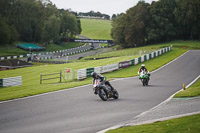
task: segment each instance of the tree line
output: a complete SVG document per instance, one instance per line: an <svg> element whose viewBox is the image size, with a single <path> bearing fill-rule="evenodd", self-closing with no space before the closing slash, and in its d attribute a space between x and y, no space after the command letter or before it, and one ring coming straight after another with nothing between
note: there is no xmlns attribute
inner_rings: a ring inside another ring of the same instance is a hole
<svg viewBox="0 0 200 133"><path fill-rule="evenodd" d="M74 15L67 10L62 9L58 9L50 0L0 0L0 45L10 44L16 41L32 42L41 43L46 45L52 42L59 42L60 38L64 37L68 37L73 38L77 34L81 34L81 24L80 20Z"/></svg>
<svg viewBox="0 0 200 133"><path fill-rule="evenodd" d="M137 5L127 10L126 14L121 14L116 16L112 23L111 35L114 40L115 44L120 44L124 47L132 47L150 44L153 43L160 43L174 40L178 39L189 40L200 40L200 0L160 0L156 2L154 1L150 4L142 0L137 3Z"/></svg>
<svg viewBox="0 0 200 133"><path fill-rule="evenodd" d="M80 17L87 17L92 18L92 17L96 18L107 19L105 20L110 20L110 16L106 14L103 14L97 11L97 12L91 10L90 12L79 12L79 13L71 11L71 14L72 12L75 16Z"/></svg>

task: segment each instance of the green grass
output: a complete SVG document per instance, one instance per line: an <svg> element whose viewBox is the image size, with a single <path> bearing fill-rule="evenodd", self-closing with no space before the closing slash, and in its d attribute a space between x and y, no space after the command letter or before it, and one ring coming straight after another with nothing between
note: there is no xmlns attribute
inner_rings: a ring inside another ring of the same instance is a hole
<svg viewBox="0 0 200 133"><path fill-rule="evenodd" d="M29 53L28 51L25 51L16 47L16 44L21 43L19 42L15 42L17 43L9 44L0 46L0 56L10 56L21 55Z"/></svg>
<svg viewBox="0 0 200 133"><path fill-rule="evenodd" d="M128 60L134 59L135 58L134 54L133 55L129 54L130 55L125 56L109 58L100 60L92 60L81 62L70 63L64 64L50 64L52 65L44 64L46 65L39 64L35 65L37 66L23 68L12 70L4 71L0 71L0 78L13 77L18 76L22 76L23 81L23 85L22 86L12 87L6 87L0 88L0 101L12 99L29 96L37 94L39 94L52 91L65 89L77 86L88 84L90 84L92 79L91 78L81 81L66 82L58 83L59 79L47 81L44 81L44 84L40 84L40 74L45 74L59 72L59 71L64 69L65 68L73 68L74 70L93 67L106 65ZM175 48L170 52L164 54L164 55L160 56L148 61L144 62L149 70L151 71L156 69L172 60L187 51L187 49L180 47L178 48ZM109 78L128 77L132 76L137 75L138 68L140 67L140 63L139 65L133 66L110 73L105 74L105 76ZM170 43L155 45L148 46L149 49L158 49L165 46L173 45L177 44L180 46L178 42L173 42L171 43ZM183 46L184 45L188 45L186 44L190 42L181 42ZM129 51L130 49L127 49L123 52L126 53L129 53L125 51ZM194 42L196 46L196 43L200 44L200 42ZM131 49L132 51L134 53L134 49ZM142 46L140 49L143 50Z"/></svg>
<svg viewBox="0 0 200 133"><path fill-rule="evenodd" d="M16 47L16 45L20 43L21 42L16 42L16 43L8 45L9 44L1 46L0 47L0 56L10 56L21 55L31 53L28 51L26 51ZM51 44L47 45L47 46L45 51L39 51L42 52L50 52L58 50L70 49L71 48L77 47L83 45L82 43L65 43L62 45ZM35 52L33 53L37 53L39 52Z"/></svg>
<svg viewBox="0 0 200 133"><path fill-rule="evenodd" d="M113 130L111 130L105 133L199 133L200 129L200 114L196 114L198 115L195 115L184 117L179 118L165 121L152 123L153 124L146 124L134 126L126 127Z"/></svg>
<svg viewBox="0 0 200 133"><path fill-rule="evenodd" d="M180 92L175 95L174 98L187 97L191 97L200 96L200 78L198 81L188 88L187 89Z"/></svg>
<svg viewBox="0 0 200 133"><path fill-rule="evenodd" d="M46 50L46 51L50 51L61 50L68 49L81 46L83 45L83 43L79 43L67 42L69 43L65 43L61 45L51 44L47 45Z"/></svg>
<svg viewBox="0 0 200 133"><path fill-rule="evenodd" d="M76 70L79 69L83 68L99 66L104 65L111 63L115 63L115 62L127 60L134 57L118 57L109 59L107 59L91 61L83 62L79 62L64 64L60 64L54 65L56 64L46 65L41 65L30 67L22 68L13 70L1 71L0 74L0 78L22 76L23 81L23 85L22 86L12 87L6 87L0 88L0 101L17 98L24 97L32 95L39 94L46 92L64 89L91 83L91 79L87 79L79 82L77 81L65 83L66 82L60 83L58 83L59 79L44 81L44 84L40 84L40 74L44 74L55 73L59 72L65 68L72 68ZM54 84L49 84L49 83L53 83Z"/></svg>
<svg viewBox="0 0 200 133"><path fill-rule="evenodd" d="M116 49L111 51L95 55L91 56L89 56L82 58L82 60L86 60L90 58L96 58L111 57L116 57L129 56L140 57L141 55L150 53L157 50L161 48L161 46L159 45L157 46L149 46L134 48L129 48L125 49L117 50ZM167 47L166 45L165 47Z"/></svg>
<svg viewBox="0 0 200 133"><path fill-rule="evenodd" d="M111 28L111 21L107 20L93 19L88 19L82 18L81 21L82 31L81 35L83 35L89 38L94 39L104 39L111 40L111 34L110 36L111 32L110 30Z"/></svg>

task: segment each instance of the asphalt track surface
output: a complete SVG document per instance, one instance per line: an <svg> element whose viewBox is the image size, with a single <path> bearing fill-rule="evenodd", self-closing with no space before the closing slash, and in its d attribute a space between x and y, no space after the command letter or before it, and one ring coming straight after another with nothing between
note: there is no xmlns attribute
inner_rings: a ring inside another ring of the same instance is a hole
<svg viewBox="0 0 200 133"><path fill-rule="evenodd" d="M92 93L92 85L88 85L67 90L55 92L17 100L0 103L0 133L93 133L129 120L161 103L173 94L182 88L182 83L188 84L200 74L200 51L196 50L191 50L175 61L153 73L151 75L150 85L144 88L137 77L116 80L111 82L114 87L118 90L120 97L118 100L111 100L104 102L97 96Z"/></svg>

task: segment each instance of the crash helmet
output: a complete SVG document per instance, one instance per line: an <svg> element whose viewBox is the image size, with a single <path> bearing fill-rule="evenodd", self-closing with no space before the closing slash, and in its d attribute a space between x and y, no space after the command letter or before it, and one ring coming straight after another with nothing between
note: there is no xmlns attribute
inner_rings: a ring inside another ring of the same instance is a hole
<svg viewBox="0 0 200 133"><path fill-rule="evenodd" d="M96 72L92 72L91 75L93 78L97 78L97 74L98 75Z"/></svg>
<svg viewBox="0 0 200 133"><path fill-rule="evenodd" d="M144 68L145 68L145 64L142 64L141 67Z"/></svg>

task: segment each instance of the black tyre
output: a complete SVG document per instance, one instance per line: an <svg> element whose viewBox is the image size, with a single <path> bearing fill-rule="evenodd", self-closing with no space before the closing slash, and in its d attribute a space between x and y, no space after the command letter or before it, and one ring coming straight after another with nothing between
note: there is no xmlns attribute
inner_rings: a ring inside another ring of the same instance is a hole
<svg viewBox="0 0 200 133"><path fill-rule="evenodd" d="M146 84L146 79L142 79L143 86L147 85Z"/></svg>
<svg viewBox="0 0 200 133"><path fill-rule="evenodd" d="M108 99L104 90L102 89L100 89L99 92L99 96L103 101L107 101L107 99Z"/></svg>
<svg viewBox="0 0 200 133"><path fill-rule="evenodd" d="M113 93L113 97L114 99L118 99L119 97L119 95L116 89L115 91L114 89Z"/></svg>
<svg viewBox="0 0 200 133"><path fill-rule="evenodd" d="M146 78L146 86L148 86L148 82L149 82Z"/></svg>

